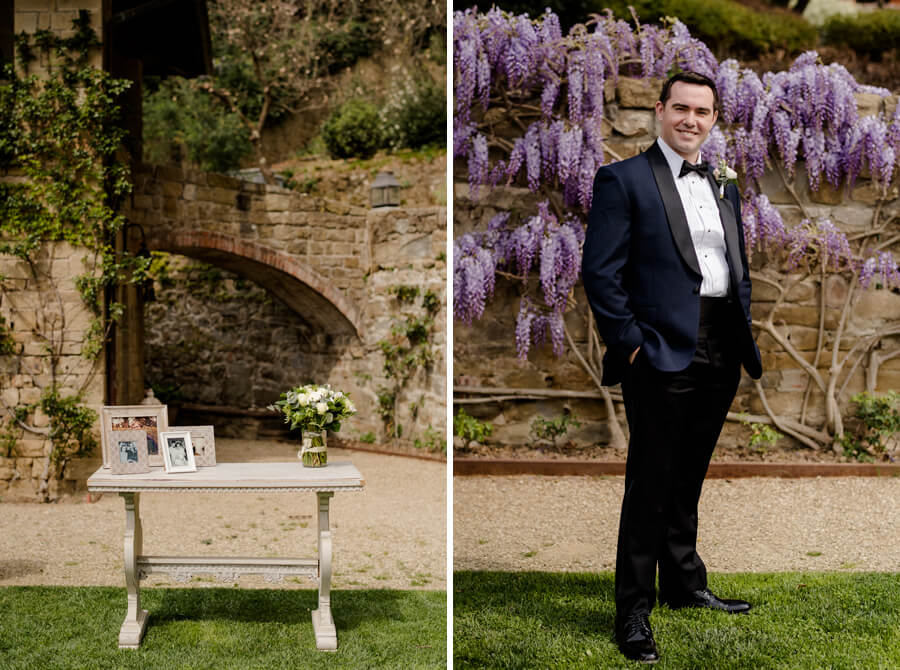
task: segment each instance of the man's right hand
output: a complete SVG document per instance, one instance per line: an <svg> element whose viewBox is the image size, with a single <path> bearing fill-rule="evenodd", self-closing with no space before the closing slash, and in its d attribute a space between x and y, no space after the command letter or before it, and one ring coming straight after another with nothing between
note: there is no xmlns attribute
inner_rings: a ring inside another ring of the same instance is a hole
<svg viewBox="0 0 900 670"><path fill-rule="evenodd" d="M634 350L634 352L630 355L629 360L629 364L633 364L634 361L641 348L642 347L638 347L638 348Z"/></svg>

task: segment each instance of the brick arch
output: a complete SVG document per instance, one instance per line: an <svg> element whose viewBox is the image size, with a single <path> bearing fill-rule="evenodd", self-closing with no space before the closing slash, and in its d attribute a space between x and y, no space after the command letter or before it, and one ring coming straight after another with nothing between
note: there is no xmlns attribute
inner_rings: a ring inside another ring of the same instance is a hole
<svg viewBox="0 0 900 670"><path fill-rule="evenodd" d="M181 254L204 261L248 278L266 289L309 322L332 335L354 334L362 337L360 310L328 280L309 266L284 253L244 239L225 234L206 231L182 231L148 239L148 245L157 250Z"/></svg>

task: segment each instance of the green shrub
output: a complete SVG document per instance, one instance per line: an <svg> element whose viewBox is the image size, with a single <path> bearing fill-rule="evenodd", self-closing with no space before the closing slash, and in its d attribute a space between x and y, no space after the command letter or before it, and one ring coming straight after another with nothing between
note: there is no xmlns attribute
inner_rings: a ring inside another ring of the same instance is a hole
<svg viewBox="0 0 900 670"><path fill-rule="evenodd" d="M480 421L469 415L460 407L457 413L454 417L454 435L463 438L465 448L472 442L483 443L486 438L490 436L493 430L493 426L489 423Z"/></svg>
<svg viewBox="0 0 900 670"><path fill-rule="evenodd" d="M763 423L751 422L746 415L741 415L741 423L749 428L751 432L749 442L749 446L753 449L761 453L766 451L767 446L775 447L776 443L785 436L772 426Z"/></svg>
<svg viewBox="0 0 900 670"><path fill-rule="evenodd" d="M566 413L556 419L546 419L541 416L536 417L532 422L530 431L536 440L551 441L555 448L557 438L564 436L568 431L570 426L579 428L581 425L574 414Z"/></svg>
<svg viewBox="0 0 900 670"><path fill-rule="evenodd" d="M439 452L446 453L446 448L447 444L441 433L429 424L425 430L422 439L414 438L414 446L420 449L424 449L430 452Z"/></svg>
<svg viewBox="0 0 900 670"><path fill-rule="evenodd" d="M611 2L597 2L591 11L601 14L607 6L618 18L630 19L629 5L634 7L641 23L656 23L668 16L676 17L688 27L692 36L701 40L720 58L742 56L755 57L761 52L771 52L777 49L783 49L790 53L796 53L816 47L817 29L801 17L788 12L758 12L733 0L611 0Z"/></svg>
<svg viewBox="0 0 900 670"><path fill-rule="evenodd" d="M352 20L347 20L338 29L326 30L318 39L318 51L321 52L323 61L328 63L328 73L334 73L354 64L361 58L371 55L380 44L373 36L373 29L368 23Z"/></svg>
<svg viewBox="0 0 900 670"><path fill-rule="evenodd" d="M433 62L439 65L446 65L446 33L442 30L436 30L429 36L428 45L426 50L428 58Z"/></svg>
<svg viewBox="0 0 900 670"><path fill-rule="evenodd" d="M370 102L354 98L345 103L331 114L323 126L322 136L329 154L334 158L371 158L382 144L381 125L377 108Z"/></svg>
<svg viewBox="0 0 900 670"><path fill-rule="evenodd" d="M186 159L205 170L223 172L238 168L242 158L252 151L248 134L237 115L226 111L222 106L215 103L208 94L198 90L188 80L178 77L172 77L161 82L157 90L145 92L143 106L143 159L150 164L161 164Z"/></svg>
<svg viewBox="0 0 900 670"><path fill-rule="evenodd" d="M446 95L444 90L427 75L419 75L415 77L406 75L400 84L393 88L380 114L385 130L385 144L393 149L402 148L416 148L433 145L446 145Z"/></svg>
<svg viewBox="0 0 900 670"><path fill-rule="evenodd" d="M838 441L844 449L845 455L861 460L872 460L872 456L880 456L885 453L887 440L900 431L900 393L892 390L881 396L876 396L867 392L857 393L850 400L857 405L853 417L856 421L848 421L847 430Z"/></svg>
<svg viewBox="0 0 900 670"><path fill-rule="evenodd" d="M857 15L835 15L828 18L824 26L824 40L827 44L837 46L846 45L861 55L865 54L875 60L880 60L883 51L900 46L900 12L888 9L861 13Z"/></svg>

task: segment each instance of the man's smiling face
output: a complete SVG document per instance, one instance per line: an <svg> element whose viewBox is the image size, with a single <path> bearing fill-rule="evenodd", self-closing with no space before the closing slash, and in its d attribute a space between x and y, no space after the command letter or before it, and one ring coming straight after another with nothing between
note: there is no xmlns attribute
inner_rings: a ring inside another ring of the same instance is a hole
<svg viewBox="0 0 900 670"><path fill-rule="evenodd" d="M684 159L696 164L700 147L707 137L717 118L718 113L714 108L714 93L708 86L680 81L676 81L671 87L668 98L665 103L656 101L656 115L661 127L660 135L665 142Z"/></svg>

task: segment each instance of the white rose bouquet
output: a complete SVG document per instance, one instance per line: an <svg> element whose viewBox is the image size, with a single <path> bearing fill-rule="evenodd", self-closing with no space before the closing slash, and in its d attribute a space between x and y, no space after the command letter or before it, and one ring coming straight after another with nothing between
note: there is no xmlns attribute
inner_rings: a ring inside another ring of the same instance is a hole
<svg viewBox="0 0 900 670"><path fill-rule="evenodd" d="M308 384L291 389L281 394L280 399L267 408L284 414L285 422L290 424L291 430L299 428L304 432L309 431L322 432L327 431L336 432L340 430L342 421L356 413L356 409L348 395L341 391L332 390L330 385L320 385Z"/></svg>

